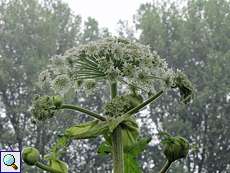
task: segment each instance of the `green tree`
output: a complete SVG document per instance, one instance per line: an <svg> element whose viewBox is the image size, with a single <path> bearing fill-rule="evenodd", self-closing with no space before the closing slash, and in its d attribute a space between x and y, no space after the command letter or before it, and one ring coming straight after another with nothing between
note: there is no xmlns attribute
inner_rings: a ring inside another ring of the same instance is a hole
<svg viewBox="0 0 230 173"><path fill-rule="evenodd" d="M90 17L88 17L84 24L84 29L82 34L82 38L81 38L83 43L89 42L90 41L94 41L99 39L99 28L98 23L94 18Z"/></svg>
<svg viewBox="0 0 230 173"><path fill-rule="evenodd" d="M30 125L31 116L29 110L32 97L37 91L41 92L37 86L37 77L38 73L48 61L49 58L55 54L61 54L65 50L75 45L79 34L80 17L73 15L68 5L58 0L49 1L49 0L40 1L34 0L11 0L9 1L1 1L0 4L0 84L0 95L3 111L7 117L1 117L1 124L4 120L4 126L1 126L1 132L9 132L7 133L1 134L1 140L0 142L4 149L10 146L21 149L23 145L27 144L28 140L40 149L40 150L43 155L45 148L45 144L49 143L50 133L44 130L44 126L48 124L44 124Z"/></svg>
<svg viewBox="0 0 230 173"><path fill-rule="evenodd" d="M168 61L173 68L183 68L195 84L198 92L197 96L192 105L187 108L179 106L172 108L169 103L174 101L173 96L163 100L159 105L150 108L151 117L156 126L156 130L167 130L182 134L188 138L198 146L199 150L190 154L186 161L186 168L181 172L226 172L229 166L230 158L228 152L228 145L226 139L229 139L229 125L227 116L229 109L229 76L230 72L228 67L230 58L228 49L230 41L229 32L230 21L229 14L230 8L229 1L207 0L209 1L197 0L188 0L186 5L182 8L177 2L162 5L156 4L148 4L142 5L138 11L136 25L141 32L140 40L144 43L148 44L162 56L166 57ZM160 166L158 162L153 163Z"/></svg>
<svg viewBox="0 0 230 173"><path fill-rule="evenodd" d="M126 21L120 20L118 22L119 29L118 27L118 33L120 37L124 37L129 39L131 40L135 40L135 34L134 36L135 32L135 28L131 26L127 20Z"/></svg>
<svg viewBox="0 0 230 173"><path fill-rule="evenodd" d="M81 34L81 42L79 43L88 43L90 41L95 41L101 38L105 38L111 36L110 32L109 32L108 28L99 28L99 25L97 20L91 17L88 17L86 21L84 23L84 28L82 33Z"/></svg>

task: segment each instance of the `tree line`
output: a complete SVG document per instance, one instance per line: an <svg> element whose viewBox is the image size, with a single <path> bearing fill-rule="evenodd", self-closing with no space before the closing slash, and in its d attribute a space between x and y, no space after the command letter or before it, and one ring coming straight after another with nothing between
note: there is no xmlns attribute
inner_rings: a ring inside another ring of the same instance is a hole
<svg viewBox="0 0 230 173"><path fill-rule="evenodd" d="M177 103L175 99L175 93L163 98L155 104L149 107L146 113L138 115L141 123L141 129L145 134L153 137L153 143L147 148L145 153L139 158L142 163L144 172L149 173L153 170L156 172L162 167L163 157L160 153L160 148L153 144L158 132L163 130L184 136L197 148L192 151L187 158L174 165L170 172L185 173L226 173L230 171L230 154L229 150L230 122L228 117L230 110L230 50L230 2L226 0L185 0L183 5L177 1L173 2L164 1L142 4L136 13L134 22L135 26L134 30L129 30L125 22L120 21L121 27L119 33L121 35L150 46L152 50L157 52L160 56L166 59L170 66L174 69L178 68L183 69L195 85L197 90L195 99L191 105L187 107ZM60 0L10 0L6 1L0 0L0 106L1 110L0 123L0 147L6 149L11 146L20 150L23 146L32 145L39 149L44 157L47 150L54 140L56 136L62 133L64 128L76 123L87 120L84 115L68 112L63 116L55 118L45 123L38 123L33 120L30 113L31 104L34 94L54 94L47 88L40 88L38 82L38 74L45 68L47 63L52 56L63 53L68 49L80 44L106 37L111 35L108 29L99 27L98 21L91 17L82 24L81 16L74 14L68 5ZM72 143L64 158L70 165L76 165L77 169L70 172L93 173L111 172L111 160L106 157L100 157L94 152L100 142L100 138L90 142L86 140ZM102 99L101 95L106 90L102 88L91 97L86 99L81 99L83 93L78 93L74 100L69 100L68 94L65 99L92 109L102 110L102 103L108 99L108 92ZM40 173L38 171L24 166L24 172ZM133 37L137 33L141 33L138 38ZM145 121L148 116L152 121ZM76 152L71 152L73 147Z"/></svg>

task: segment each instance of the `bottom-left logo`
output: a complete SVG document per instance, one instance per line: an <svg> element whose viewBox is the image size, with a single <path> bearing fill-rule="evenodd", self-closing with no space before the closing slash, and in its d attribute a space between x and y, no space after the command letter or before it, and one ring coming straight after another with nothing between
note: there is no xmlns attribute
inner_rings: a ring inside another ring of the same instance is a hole
<svg viewBox="0 0 230 173"><path fill-rule="evenodd" d="M0 151L0 156L1 160L0 165L0 173L21 173L21 152L19 151Z"/></svg>

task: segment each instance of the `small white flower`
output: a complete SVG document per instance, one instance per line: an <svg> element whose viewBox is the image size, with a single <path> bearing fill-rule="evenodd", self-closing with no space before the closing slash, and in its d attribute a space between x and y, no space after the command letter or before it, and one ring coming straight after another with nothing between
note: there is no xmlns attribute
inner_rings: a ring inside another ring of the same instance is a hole
<svg viewBox="0 0 230 173"><path fill-rule="evenodd" d="M39 75L39 83L42 87L43 86L51 81L51 75L49 70L46 70L42 71Z"/></svg>
<svg viewBox="0 0 230 173"><path fill-rule="evenodd" d="M77 90L82 90L87 89L87 85L77 86L77 81L81 80L84 84L84 80L95 79L102 79L109 80L126 79L141 88L144 88L152 92L159 88L168 87L173 83L174 75L173 71L169 69L165 60L161 58L155 51L151 52L150 47L137 43L132 42L126 39L114 37L92 42L85 45L81 45L76 48L69 49L63 56L55 56L52 58L47 70L41 73L40 77L48 80L45 80L50 83L53 88L64 93L73 87Z"/></svg>
<svg viewBox="0 0 230 173"><path fill-rule="evenodd" d="M55 91L61 94L62 95L63 95L68 92L72 85L70 80L68 76L64 74L63 75L59 75L55 77L51 83L51 86L54 90Z"/></svg>

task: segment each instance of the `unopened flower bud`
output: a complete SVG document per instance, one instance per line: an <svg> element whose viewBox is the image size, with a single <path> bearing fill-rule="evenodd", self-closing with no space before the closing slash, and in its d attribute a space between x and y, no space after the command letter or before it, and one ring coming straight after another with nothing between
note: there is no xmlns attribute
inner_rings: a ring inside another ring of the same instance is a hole
<svg viewBox="0 0 230 173"><path fill-rule="evenodd" d="M143 102L143 99L141 95L129 94L128 95L118 96L117 96L110 101L110 102L106 104L104 108L106 116L107 115L113 117L121 116L123 114L127 112L138 105Z"/></svg>
<svg viewBox="0 0 230 173"><path fill-rule="evenodd" d="M186 104L190 102L194 96L194 90L195 90L192 84L188 79L186 75L179 71L178 70L175 76L174 82L172 86L172 88L177 88L175 87L179 88L180 93L182 98L182 102Z"/></svg>
<svg viewBox="0 0 230 173"><path fill-rule="evenodd" d="M36 96L34 99L31 111L33 116L34 116L34 118L40 121L43 121L49 118L53 117L56 110L53 109L55 106L53 102L53 100L52 98L48 96L44 96L40 97L41 96Z"/></svg>
<svg viewBox="0 0 230 173"><path fill-rule="evenodd" d="M63 102L63 100L61 96L57 95L58 96L53 96L53 103L56 108L60 108L62 106Z"/></svg>
<svg viewBox="0 0 230 173"><path fill-rule="evenodd" d="M22 158L25 163L29 165L35 165L36 163L37 162L38 162L40 158L40 154L38 150L35 148L31 147L27 147L23 149L22 154Z"/></svg>
<svg viewBox="0 0 230 173"><path fill-rule="evenodd" d="M179 159L184 158L187 156L189 149L189 145L188 141L184 138L179 136L173 137L174 136L169 136L168 138L163 141L164 147L164 153L168 161L173 162Z"/></svg>

